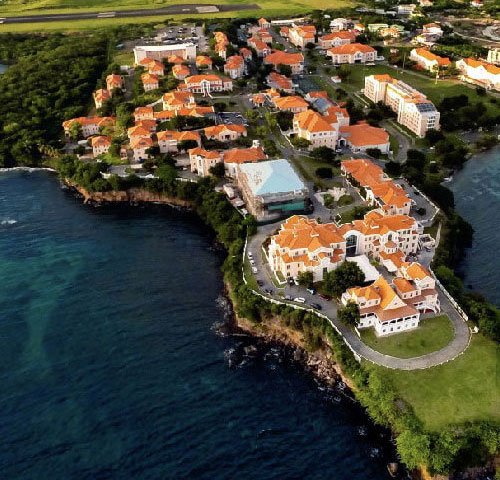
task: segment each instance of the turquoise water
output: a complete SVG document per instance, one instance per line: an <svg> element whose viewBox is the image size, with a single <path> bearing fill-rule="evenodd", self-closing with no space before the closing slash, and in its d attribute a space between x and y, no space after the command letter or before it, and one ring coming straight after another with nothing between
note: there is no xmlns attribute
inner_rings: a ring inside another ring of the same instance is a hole
<svg viewBox="0 0 500 480"><path fill-rule="evenodd" d="M450 186L455 195L456 210L474 227L474 238L473 247L468 252L462 267L465 284L482 293L492 302L500 306L500 290L498 286L500 282L500 260L498 254L498 227L500 223L500 146L481 154L477 155L467 162L463 170L456 174Z"/></svg>
<svg viewBox="0 0 500 480"><path fill-rule="evenodd" d="M220 260L209 233L193 218L164 209L92 209L59 188L57 181L48 173L0 173L0 349L2 353L0 403L0 478L10 479L292 479L387 480L386 463L395 459L388 446L387 434L370 426L364 412L338 392L323 391L277 349L259 345L257 358L240 358L231 369L226 355L253 339L219 335L214 326L222 321Z"/></svg>

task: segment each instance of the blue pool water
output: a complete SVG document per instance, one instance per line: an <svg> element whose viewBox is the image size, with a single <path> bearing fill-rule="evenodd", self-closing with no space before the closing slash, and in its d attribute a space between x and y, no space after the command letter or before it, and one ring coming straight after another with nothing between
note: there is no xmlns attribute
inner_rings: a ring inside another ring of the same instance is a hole
<svg viewBox="0 0 500 480"><path fill-rule="evenodd" d="M282 361L277 351L230 369L224 353L242 341L239 337L217 335L213 326L224 318L219 303L221 293L220 256L213 248L211 236L193 217L163 209L92 209L62 190L51 173L0 173L0 349L2 353L0 401L0 478L10 479L288 479L387 480L386 462L394 459L383 433L370 426L364 412L347 398L333 400L296 366Z"/></svg>

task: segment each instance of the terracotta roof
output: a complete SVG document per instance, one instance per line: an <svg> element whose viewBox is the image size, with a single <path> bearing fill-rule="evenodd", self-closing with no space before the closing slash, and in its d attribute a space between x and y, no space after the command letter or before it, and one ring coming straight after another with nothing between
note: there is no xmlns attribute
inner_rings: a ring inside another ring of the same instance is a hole
<svg viewBox="0 0 500 480"><path fill-rule="evenodd" d="M417 55L426 59L430 61L435 61L441 66L447 66L451 64L450 58L446 57L442 57L435 54L426 49L422 48L416 48L415 51Z"/></svg>
<svg viewBox="0 0 500 480"><path fill-rule="evenodd" d="M318 113L312 110L306 110L306 111L295 114L294 119L294 124L296 121L301 129L306 130L310 132L314 132L333 131L333 127L325 120L325 118Z"/></svg>
<svg viewBox="0 0 500 480"><path fill-rule="evenodd" d="M344 30L343 31L339 31L330 33L320 37L320 40L328 41L329 40L333 40L337 38L344 39L350 39L348 40L353 41L355 40L357 35L353 32Z"/></svg>
<svg viewBox="0 0 500 480"><path fill-rule="evenodd" d="M197 67L202 66L207 66L211 67L213 62L211 58L207 56L203 55L200 55L196 57L196 65Z"/></svg>
<svg viewBox="0 0 500 480"><path fill-rule="evenodd" d="M417 262L413 262L410 266L406 267L405 271L407 275L413 279L421 280L427 277L433 278L432 277L429 271L423 266L419 263Z"/></svg>
<svg viewBox="0 0 500 480"><path fill-rule="evenodd" d="M259 51L263 51L270 48L269 47L265 42L264 42L257 37L252 37L247 41L248 45L253 46L259 53Z"/></svg>
<svg viewBox="0 0 500 480"><path fill-rule="evenodd" d="M149 137L132 137L130 141L130 147L133 149L137 149L148 148L152 146L153 146L153 140Z"/></svg>
<svg viewBox="0 0 500 480"><path fill-rule="evenodd" d="M141 75L141 79L144 85L145 84L157 84L159 83L159 79L158 75L147 73Z"/></svg>
<svg viewBox="0 0 500 480"><path fill-rule="evenodd" d="M120 88L123 84L123 80L121 76L115 74L111 74L106 77L106 83L109 90L111 90L114 88Z"/></svg>
<svg viewBox="0 0 500 480"><path fill-rule="evenodd" d="M204 74L200 74L198 75L193 75L186 78L185 81L186 84L197 84L203 81L207 81L209 82L216 83L223 82L223 79L219 76L214 74L210 74L202 75Z"/></svg>
<svg viewBox="0 0 500 480"><path fill-rule="evenodd" d="M92 147L103 146L107 146L111 145L111 141L110 137L100 135L102 136L96 136L91 138L91 143Z"/></svg>
<svg viewBox="0 0 500 480"><path fill-rule="evenodd" d="M106 89L99 89L95 91L93 95L95 100L103 102L111 98L110 92Z"/></svg>
<svg viewBox="0 0 500 480"><path fill-rule="evenodd" d="M179 56L175 55L172 55L168 57L167 61L171 64L181 64L185 62L185 59Z"/></svg>
<svg viewBox="0 0 500 480"><path fill-rule="evenodd" d="M292 89L293 87L292 80L287 77L276 72L272 71L268 76L268 83L271 83L276 85L278 89L287 90Z"/></svg>
<svg viewBox="0 0 500 480"><path fill-rule="evenodd" d="M244 60L242 56L236 55L235 55L228 57L228 58L223 69L228 70L240 69L242 68L244 64Z"/></svg>
<svg viewBox="0 0 500 480"><path fill-rule="evenodd" d="M230 124L228 125L222 124L220 125L212 126L204 128L204 132L207 137L217 136L226 131L235 132L241 134L247 133L245 126L237 124Z"/></svg>
<svg viewBox="0 0 500 480"><path fill-rule="evenodd" d="M237 148L225 151L223 155L224 161L226 163L236 163L238 164L252 162L256 162L261 160L265 160L267 157L261 147L253 147L251 148L237 149Z"/></svg>
<svg viewBox="0 0 500 480"><path fill-rule="evenodd" d="M245 47L243 47L239 49L239 52L242 57L243 56L244 59L252 58L252 51L249 49Z"/></svg>
<svg viewBox="0 0 500 480"><path fill-rule="evenodd" d="M62 125L65 130L70 128L74 123L78 123L82 126L92 125L103 126L110 126L115 124L115 120L114 117L102 117L95 116L91 117L79 117L64 121Z"/></svg>
<svg viewBox="0 0 500 480"><path fill-rule="evenodd" d="M481 67L485 68L488 72L494 75L500 75L500 67L490 63L479 60L474 59L470 57L462 60L469 66L473 68L477 68Z"/></svg>
<svg viewBox="0 0 500 480"><path fill-rule="evenodd" d="M186 76L190 74L190 70L187 66L183 65L174 65L172 69L172 72L174 76Z"/></svg>
<svg viewBox="0 0 500 480"><path fill-rule="evenodd" d="M128 129L127 132L129 138L138 137L149 137L150 135L150 131L146 128L143 126L135 126Z"/></svg>
<svg viewBox="0 0 500 480"><path fill-rule="evenodd" d="M287 96L274 99L274 104L279 110L283 110L299 108L307 108L308 104L302 97L298 96Z"/></svg>
<svg viewBox="0 0 500 480"><path fill-rule="evenodd" d="M300 53L289 53L281 51L275 51L264 58L264 63L268 64L272 64L276 66L281 65L279 64L286 65L294 65L299 64L304 62L304 56Z"/></svg>
<svg viewBox="0 0 500 480"><path fill-rule="evenodd" d="M404 278L400 277L395 277L397 278L393 279L393 284L398 292L403 293L408 293L414 291L418 290L417 289L411 282Z"/></svg>
<svg viewBox="0 0 500 480"><path fill-rule="evenodd" d="M153 107L143 106L145 107L139 107L135 108L134 112L134 116L148 116L153 117Z"/></svg>
<svg viewBox="0 0 500 480"><path fill-rule="evenodd" d="M321 98L328 99L328 93L325 91L309 91L307 95L312 98Z"/></svg>
<svg viewBox="0 0 500 480"><path fill-rule="evenodd" d="M383 128L375 127L365 123L361 123L353 125L340 127L340 134L346 138L354 147L363 147L369 145L386 145L389 141L389 135Z"/></svg>
<svg viewBox="0 0 500 480"><path fill-rule="evenodd" d="M384 82L391 83L394 79L390 75L386 74L376 74L378 75L373 75L374 79L380 82Z"/></svg>
<svg viewBox="0 0 500 480"><path fill-rule="evenodd" d="M156 129L156 121L153 119L146 119L144 120L140 120L135 122L135 126L138 127L142 127L147 129L150 131L152 131Z"/></svg>
<svg viewBox="0 0 500 480"><path fill-rule="evenodd" d="M374 48L368 45L357 43L350 43L352 44L341 45L330 49L327 51L333 54L345 55L345 54L349 55L354 54L357 52L368 53L377 51Z"/></svg>
<svg viewBox="0 0 500 480"><path fill-rule="evenodd" d="M190 157L194 155L202 157L208 159L219 159L221 156L220 152L216 151L209 151L199 147L196 148L188 150Z"/></svg>
<svg viewBox="0 0 500 480"><path fill-rule="evenodd" d="M199 133L195 131L171 131L167 130L165 131L161 131L157 133L157 137L158 141L164 141L175 140L178 142L189 140L193 140L198 142L202 141L201 140Z"/></svg>

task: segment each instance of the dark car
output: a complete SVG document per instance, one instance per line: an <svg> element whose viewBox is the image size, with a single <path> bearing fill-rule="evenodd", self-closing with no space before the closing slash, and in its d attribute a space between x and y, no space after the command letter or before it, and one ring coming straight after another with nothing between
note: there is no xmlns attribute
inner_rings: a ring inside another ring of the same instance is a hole
<svg viewBox="0 0 500 480"><path fill-rule="evenodd" d="M264 283L262 280L257 280L257 285L261 287L265 284Z"/></svg>
<svg viewBox="0 0 500 480"><path fill-rule="evenodd" d="M310 304L314 309L321 310L322 310L322 306L316 303L312 303Z"/></svg>
<svg viewBox="0 0 500 480"><path fill-rule="evenodd" d="M329 301L333 298L329 296L324 294L319 294L320 297L328 301Z"/></svg>

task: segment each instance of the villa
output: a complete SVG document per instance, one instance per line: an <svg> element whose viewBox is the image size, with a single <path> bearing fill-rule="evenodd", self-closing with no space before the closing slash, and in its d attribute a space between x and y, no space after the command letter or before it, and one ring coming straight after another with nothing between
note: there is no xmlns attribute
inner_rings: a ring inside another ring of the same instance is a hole
<svg viewBox="0 0 500 480"><path fill-rule="evenodd" d="M389 215L409 215L412 203L412 201L404 190L385 175L382 168L370 161L365 159L350 159L341 162L341 172L353 185L364 190L362 195L369 205L379 207L384 214ZM341 127L345 129L349 127Z"/></svg>
<svg viewBox="0 0 500 480"><path fill-rule="evenodd" d="M193 141L197 143L198 147L202 146L201 145L201 139L199 133L195 131L161 131L157 133L157 140L159 148L161 153L178 152L179 148L178 147L181 142L188 141Z"/></svg>
<svg viewBox="0 0 500 480"><path fill-rule="evenodd" d="M245 126L237 124L222 124L214 126L206 127L204 130L205 137L209 140L216 140L221 142L225 142L234 141L242 136L247 136L247 131Z"/></svg>
<svg viewBox="0 0 500 480"><path fill-rule="evenodd" d="M107 136L102 135L96 136L91 138L90 140L93 152L93 156L96 157L99 155L104 154L108 152L111 145L111 138Z"/></svg>
<svg viewBox="0 0 500 480"><path fill-rule="evenodd" d="M335 47L327 50L327 57L331 58L333 64L350 64L361 63L374 62L376 57L376 50L372 47L368 45L357 43L351 43Z"/></svg>
<svg viewBox="0 0 500 480"><path fill-rule="evenodd" d="M143 87L146 92L148 91L155 90L159 88L159 79L158 75L147 73L141 75L141 80L143 84Z"/></svg>
<svg viewBox="0 0 500 480"><path fill-rule="evenodd" d="M149 58L145 58L141 60L139 64L144 67L145 67L149 74L157 75L159 76L163 76L164 74L164 66L162 62L154 59Z"/></svg>
<svg viewBox="0 0 500 480"><path fill-rule="evenodd" d="M480 85L488 89L492 89L500 91L500 67L493 64L480 60L476 60L472 58L465 58L467 59L462 59L456 62L457 69L460 71L462 80Z"/></svg>
<svg viewBox="0 0 500 480"><path fill-rule="evenodd" d="M175 78L179 80L183 80L188 76L190 75L190 68L185 65L181 64L179 65L174 65L172 69L172 74Z"/></svg>
<svg viewBox="0 0 500 480"><path fill-rule="evenodd" d="M319 46L323 49L329 49L335 47L352 43L356 40L356 33L351 31L341 30L343 31L338 31L327 34L319 38Z"/></svg>
<svg viewBox="0 0 500 480"><path fill-rule="evenodd" d="M213 63L211 58L205 55L200 55L196 57L196 59L195 64L198 69L202 69L204 68L211 69Z"/></svg>
<svg viewBox="0 0 500 480"><path fill-rule="evenodd" d="M210 175L210 168L217 164L222 162L222 154L217 151L209 151L199 147L192 149L188 150L190 162L190 166L191 172L196 173L201 176L206 176Z"/></svg>
<svg viewBox="0 0 500 480"><path fill-rule="evenodd" d="M233 55L228 58L224 66L224 73L233 79L240 78L244 75L245 71L245 62L243 57L238 55Z"/></svg>
<svg viewBox="0 0 500 480"><path fill-rule="evenodd" d="M323 146L335 149L338 137L338 132L325 118L318 113L312 110L306 110L295 115L293 119L293 131L298 138L302 138L308 140L310 143L309 150Z"/></svg>
<svg viewBox="0 0 500 480"><path fill-rule="evenodd" d="M303 98L299 96L286 96L284 97L278 97L273 99L274 106L280 111L286 111L294 113L299 113L308 110L309 106L307 102Z"/></svg>
<svg viewBox="0 0 500 480"><path fill-rule="evenodd" d="M273 71L268 75L266 80L269 87L277 90L281 90L287 93L293 93L295 89L293 85L292 80L287 77L276 72Z"/></svg>
<svg viewBox="0 0 500 480"><path fill-rule="evenodd" d="M193 75L185 78L184 83L179 85L179 90L183 91L187 91L191 93L199 93L209 97L214 92L231 91L233 87L232 80L213 74L208 74L204 75Z"/></svg>
<svg viewBox="0 0 500 480"><path fill-rule="evenodd" d="M110 93L112 96L113 90L118 89L120 90L124 88L124 84L123 77L119 75L111 74L106 77L106 81L107 89Z"/></svg>
<svg viewBox="0 0 500 480"><path fill-rule="evenodd" d="M135 137L130 140L130 147L133 152L133 159L138 162L142 161L148 158L149 154L147 152L150 148L154 146L153 140L149 137Z"/></svg>
<svg viewBox="0 0 500 480"><path fill-rule="evenodd" d="M81 129L81 133L84 138L87 138L93 135L98 135L101 133L101 129L107 127L115 127L115 121L114 117L103 117L95 116L93 117L81 117L75 118L65 121L62 125L66 136L69 136L72 128L76 123Z"/></svg>
<svg viewBox="0 0 500 480"><path fill-rule="evenodd" d="M196 105L194 97L191 93L187 92L173 91L172 92L168 92L163 95L162 100L163 106L163 110L178 110L184 108L191 108Z"/></svg>
<svg viewBox="0 0 500 480"><path fill-rule="evenodd" d="M271 53L264 58L264 64L273 66L273 68L278 69L280 65L286 65L290 66L293 74L298 74L302 73L304 66L304 56L300 53L289 53L281 51L276 51Z"/></svg>
<svg viewBox="0 0 500 480"><path fill-rule="evenodd" d="M95 106L97 109L102 108L103 104L111 98L111 93L106 89L99 89L94 92L93 97L94 98Z"/></svg>
<svg viewBox="0 0 500 480"><path fill-rule="evenodd" d="M296 46L303 48L310 43L315 44L316 42L315 37L316 33L316 29L314 25L300 25L289 29L288 36L290 42Z"/></svg>
<svg viewBox="0 0 500 480"><path fill-rule="evenodd" d="M452 61L447 57L442 57L435 54L424 48L416 48L411 50L410 55L410 59L418 64L422 68L428 71L433 72L437 71L442 68L446 68L450 66Z"/></svg>

